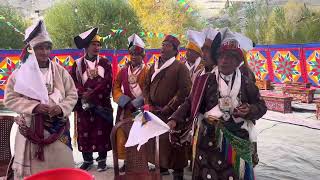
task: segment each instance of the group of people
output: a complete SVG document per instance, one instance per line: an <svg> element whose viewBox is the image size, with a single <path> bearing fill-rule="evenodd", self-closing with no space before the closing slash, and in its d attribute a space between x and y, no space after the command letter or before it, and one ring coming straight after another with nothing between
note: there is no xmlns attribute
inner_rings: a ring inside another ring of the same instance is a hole
<svg viewBox="0 0 320 180"><path fill-rule="evenodd" d="M96 27L74 37L76 48L84 49L85 55L77 59L70 73L57 63L50 60L50 54L53 44L42 20L26 30L25 45L21 58L21 67L10 76L5 92L4 103L7 108L19 114L15 121L19 128L15 138L14 156L9 168L13 173L13 179L21 179L44 170L65 167L74 167L68 117L74 110L78 149L82 153L84 161L80 168L88 171L94 163L93 152L98 152L98 171L106 170L107 152L111 150L110 135L114 124L113 111L111 104L111 95L118 106L115 123L132 119L138 110L150 111L166 123L173 130L160 136L160 175L168 175L171 168L174 180L183 180L184 168L188 166L188 159L191 163L193 180L219 179L223 180L237 179L254 180L253 167L257 162L255 122L266 113L266 107L255 84L254 76L245 63L245 54L253 45L251 40L226 28L219 30L208 28L200 32L191 30L187 31L186 62L176 60L179 51L180 41L172 35L167 35L162 43L159 60L149 67L144 61L145 55L145 42L135 33L128 38L130 60L116 75L113 82L112 66L109 60L99 55L102 40ZM119 159L126 159L125 147L126 137L124 131L120 129L115 133Z"/></svg>

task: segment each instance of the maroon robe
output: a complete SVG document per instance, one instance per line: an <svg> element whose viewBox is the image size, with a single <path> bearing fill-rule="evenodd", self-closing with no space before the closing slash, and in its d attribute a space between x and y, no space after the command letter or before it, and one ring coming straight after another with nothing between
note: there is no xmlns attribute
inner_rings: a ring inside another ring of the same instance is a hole
<svg viewBox="0 0 320 180"><path fill-rule="evenodd" d="M71 75L75 82L78 92L79 97L77 105L75 107L75 114L77 128L78 138L77 137L78 147L79 151L84 152L105 152L111 150L110 134L113 127L113 124L107 122L107 121L91 111L83 111L82 106L81 99L84 92L90 92L88 99L89 102L97 106L100 106L111 111L112 111L111 101L112 79L112 68L110 63L108 59L100 57L98 65L104 68L104 78L98 76L92 79L88 78L84 85L82 83L81 78L77 77L77 64L80 64L80 63L74 63L72 70ZM84 58L83 57L77 60L77 61L81 60L81 71L82 69L81 76L86 70L86 66L84 62Z"/></svg>

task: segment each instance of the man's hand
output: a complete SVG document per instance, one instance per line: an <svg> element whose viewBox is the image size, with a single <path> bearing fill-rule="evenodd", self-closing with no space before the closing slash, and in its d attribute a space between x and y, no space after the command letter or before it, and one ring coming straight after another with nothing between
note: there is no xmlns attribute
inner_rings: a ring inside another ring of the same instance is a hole
<svg viewBox="0 0 320 180"><path fill-rule="evenodd" d="M167 124L170 128L170 130L173 130L176 126L176 121L174 120L170 120Z"/></svg>
<svg viewBox="0 0 320 180"><path fill-rule="evenodd" d="M62 108L61 110L60 106L56 105L49 108L49 113L48 113L50 117L52 117L62 114Z"/></svg>
<svg viewBox="0 0 320 180"><path fill-rule="evenodd" d="M236 117L240 117L245 118L248 114L250 112L250 108L249 104L245 103L246 104L243 104L235 109L233 115Z"/></svg>
<svg viewBox="0 0 320 180"><path fill-rule="evenodd" d="M34 113L43 114L48 114L49 112L49 106L45 104L40 104L36 106L33 111Z"/></svg>
<svg viewBox="0 0 320 180"><path fill-rule="evenodd" d="M155 110L155 109L152 105L148 104L146 104L143 106L143 110L146 111L150 111L151 112Z"/></svg>

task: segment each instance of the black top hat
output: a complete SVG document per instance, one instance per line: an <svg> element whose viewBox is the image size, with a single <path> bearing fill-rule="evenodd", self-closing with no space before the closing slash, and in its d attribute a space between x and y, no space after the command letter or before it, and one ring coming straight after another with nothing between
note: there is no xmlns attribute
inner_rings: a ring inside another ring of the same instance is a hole
<svg viewBox="0 0 320 180"><path fill-rule="evenodd" d="M28 43L34 38L41 32L41 27L43 23L43 22L41 19L34 27L30 33L29 35L25 35L27 36L24 41L24 43L28 44L26 43Z"/></svg>
<svg viewBox="0 0 320 180"><path fill-rule="evenodd" d="M218 56L218 51L221 45L222 40L221 35L221 34L219 31L218 34L217 34L212 42L211 46L211 50L209 51L211 51L210 55L211 53L211 58L214 60L216 60Z"/></svg>
<svg viewBox="0 0 320 180"><path fill-rule="evenodd" d="M85 32L84 32L79 35L75 37L74 36L74 41L77 48L80 49L87 48L89 45L91 41L95 36L98 32L98 28L93 28L89 30Z"/></svg>

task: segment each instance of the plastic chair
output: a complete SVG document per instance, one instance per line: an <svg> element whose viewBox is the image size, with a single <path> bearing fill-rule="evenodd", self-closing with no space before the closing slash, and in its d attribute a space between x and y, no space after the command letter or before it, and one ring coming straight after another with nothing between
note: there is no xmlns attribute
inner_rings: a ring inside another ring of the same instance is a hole
<svg viewBox="0 0 320 180"><path fill-rule="evenodd" d="M12 116L0 116L0 177L6 175L7 169L8 166L11 158L10 143L10 133L12 125L14 121L14 117Z"/></svg>
<svg viewBox="0 0 320 180"><path fill-rule="evenodd" d="M156 137L155 146L155 171L150 171L148 166L147 149L148 148L147 144L142 146L138 152L137 150L137 146L125 148L126 154L126 166L124 174L120 174L119 169L117 144L116 143L116 133L119 128L123 129L127 138L129 134L131 127L133 123L132 119L124 119L116 124L113 128L111 134L111 142L113 150L114 175L114 180L161 180L160 172L159 159L159 137Z"/></svg>

